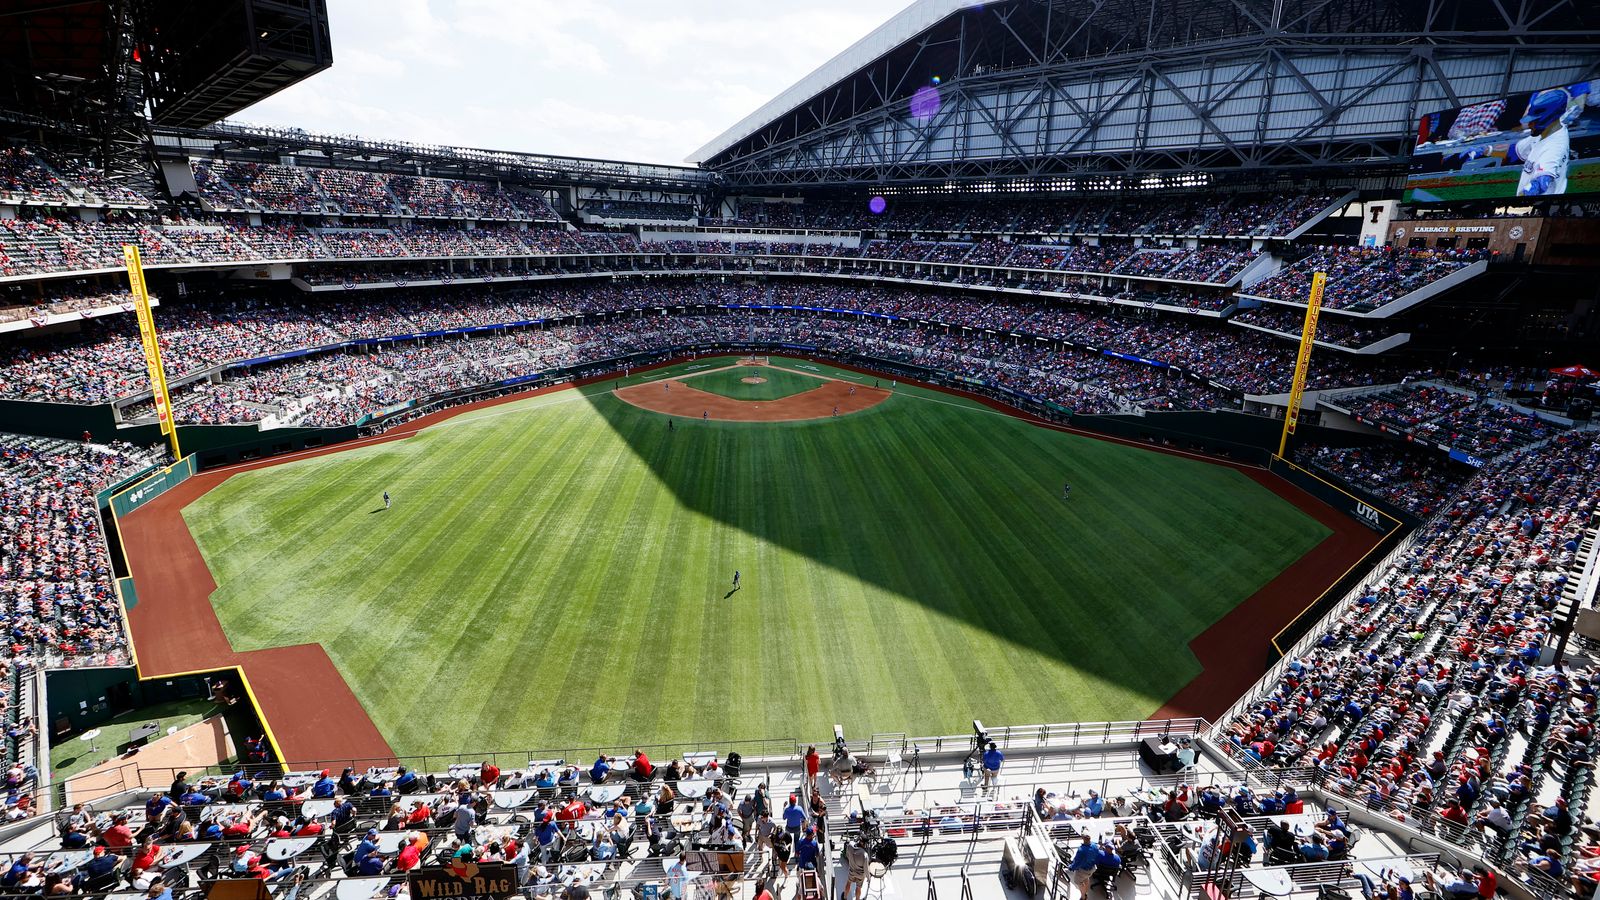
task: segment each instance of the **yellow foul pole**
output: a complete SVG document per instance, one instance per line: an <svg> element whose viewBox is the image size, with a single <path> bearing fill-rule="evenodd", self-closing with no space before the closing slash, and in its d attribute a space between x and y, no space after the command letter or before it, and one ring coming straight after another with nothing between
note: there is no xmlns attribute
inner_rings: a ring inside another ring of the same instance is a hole
<svg viewBox="0 0 1600 900"><path fill-rule="evenodd" d="M1282 459L1286 452L1288 439L1296 431L1311 355L1313 350L1318 320L1327 278L1326 273L1318 271L1314 275L1304 323L1302 336L1280 443L1277 455Z"/></svg>
<svg viewBox="0 0 1600 900"><path fill-rule="evenodd" d="M127 244L122 247L134 299L138 324L154 402L162 434L168 436L175 459L183 459L174 422L157 333L154 323L139 252L137 245Z"/></svg>

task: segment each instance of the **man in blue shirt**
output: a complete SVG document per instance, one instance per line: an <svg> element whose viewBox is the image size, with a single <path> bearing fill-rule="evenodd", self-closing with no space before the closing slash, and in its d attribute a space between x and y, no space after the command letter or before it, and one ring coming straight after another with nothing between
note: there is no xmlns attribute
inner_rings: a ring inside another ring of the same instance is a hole
<svg viewBox="0 0 1600 900"><path fill-rule="evenodd" d="M1084 804L1084 813L1087 817L1094 818L1098 818L1102 815L1104 808L1104 801L1096 791L1091 788L1089 795Z"/></svg>
<svg viewBox="0 0 1600 900"><path fill-rule="evenodd" d="M539 843L542 863L548 863L558 849L559 831L552 818L547 818L536 828L536 836Z"/></svg>
<svg viewBox="0 0 1600 900"><path fill-rule="evenodd" d="M192 788L179 798L179 804L186 806L203 806L209 803L211 799L205 794L194 788Z"/></svg>
<svg viewBox="0 0 1600 900"><path fill-rule="evenodd" d="M782 811L785 830L794 842L798 843L807 818L805 810L800 806L796 795L790 794L788 803Z"/></svg>
<svg viewBox="0 0 1600 900"><path fill-rule="evenodd" d="M352 800L347 797L336 806L332 814L332 820L334 831L341 834L354 826L357 809Z"/></svg>
<svg viewBox="0 0 1600 900"><path fill-rule="evenodd" d="M408 794L414 791L418 779L415 773L402 766L398 768L397 778L394 784L394 790L402 794Z"/></svg>
<svg viewBox="0 0 1600 900"><path fill-rule="evenodd" d="M1305 862L1318 862L1327 860L1329 855L1328 851L1325 845L1325 840L1321 834L1314 834L1309 843L1301 844L1300 853Z"/></svg>
<svg viewBox="0 0 1600 900"><path fill-rule="evenodd" d="M385 867L385 857L375 850L365 857L358 866L361 876L375 876L383 874Z"/></svg>
<svg viewBox="0 0 1600 900"><path fill-rule="evenodd" d="M991 740L982 756L982 764L983 770L981 788L986 789L992 787L997 779L1004 757L995 744Z"/></svg>
<svg viewBox="0 0 1600 900"><path fill-rule="evenodd" d="M393 796L393 792L387 781L382 781L370 791L369 796L373 798Z"/></svg>
<svg viewBox="0 0 1600 900"><path fill-rule="evenodd" d="M610 762L606 756L600 755L595 762L590 771L589 775L593 784L603 784L609 777L611 770Z"/></svg>
<svg viewBox="0 0 1600 900"><path fill-rule="evenodd" d="M1073 857L1068 867L1069 877L1074 887L1078 888L1080 898L1089 895L1092 874L1096 866L1100 850L1092 843L1087 835L1083 835L1080 844L1074 852Z"/></svg>
<svg viewBox="0 0 1600 900"><path fill-rule="evenodd" d="M156 822L160 820L166 809L175 802L168 794L154 794L147 802L145 806L145 817L147 822Z"/></svg>
<svg viewBox="0 0 1600 900"><path fill-rule="evenodd" d="M320 774L320 778L312 787L311 794L312 798L323 799L335 797L337 784L330 776L329 770L323 769Z"/></svg>
<svg viewBox="0 0 1600 900"><path fill-rule="evenodd" d="M814 831L808 828L796 845L796 856L798 868L802 870L815 869L819 852L819 847L814 835Z"/></svg>
<svg viewBox="0 0 1600 900"><path fill-rule="evenodd" d="M368 857L377 851L378 829L369 829L354 850L353 858L358 869L362 867Z"/></svg>

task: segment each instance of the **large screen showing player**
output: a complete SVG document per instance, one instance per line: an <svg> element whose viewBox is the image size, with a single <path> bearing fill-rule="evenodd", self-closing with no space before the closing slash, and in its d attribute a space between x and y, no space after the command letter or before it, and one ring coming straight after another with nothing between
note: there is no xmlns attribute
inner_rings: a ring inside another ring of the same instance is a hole
<svg viewBox="0 0 1600 900"><path fill-rule="evenodd" d="M1502 99L1422 116L1407 181L1405 201L1419 203L1544 197L1600 191L1600 82L1578 84L1512 95Z"/></svg>

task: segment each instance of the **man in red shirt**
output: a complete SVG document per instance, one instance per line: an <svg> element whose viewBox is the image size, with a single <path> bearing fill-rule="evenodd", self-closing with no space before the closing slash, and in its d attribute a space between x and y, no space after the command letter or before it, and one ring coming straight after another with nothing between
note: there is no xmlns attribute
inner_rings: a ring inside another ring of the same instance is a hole
<svg viewBox="0 0 1600 900"><path fill-rule="evenodd" d="M128 818L127 813L119 813L115 816L113 826L102 833L101 840L107 847L113 850L125 850L133 845L133 833L127 824Z"/></svg>
<svg viewBox="0 0 1600 900"><path fill-rule="evenodd" d="M396 870L403 872L409 871L419 865L421 853L416 835L408 835L396 859Z"/></svg>
<svg viewBox="0 0 1600 900"><path fill-rule="evenodd" d="M480 780L483 785L492 789L497 786L501 771L491 760L486 760L481 764L480 776Z"/></svg>
<svg viewBox="0 0 1600 900"><path fill-rule="evenodd" d="M633 760L633 768L632 775L636 780L649 781L653 777L654 768L647 756L642 750L636 749Z"/></svg>

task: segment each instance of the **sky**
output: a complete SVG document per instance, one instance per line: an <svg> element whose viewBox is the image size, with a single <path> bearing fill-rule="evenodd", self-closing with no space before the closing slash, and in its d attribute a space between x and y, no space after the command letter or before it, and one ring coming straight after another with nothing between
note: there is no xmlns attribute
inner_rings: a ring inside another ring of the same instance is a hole
<svg viewBox="0 0 1600 900"><path fill-rule="evenodd" d="M334 66L233 116L232 121L393 140L680 165L687 156L908 5L911 0L807 0L798 4L748 0L329 0Z"/></svg>

